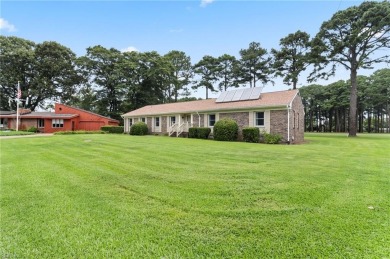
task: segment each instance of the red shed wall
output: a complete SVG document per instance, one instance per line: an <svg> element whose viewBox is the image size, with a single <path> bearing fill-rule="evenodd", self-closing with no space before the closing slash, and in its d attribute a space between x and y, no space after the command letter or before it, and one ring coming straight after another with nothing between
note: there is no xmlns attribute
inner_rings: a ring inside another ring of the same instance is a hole
<svg viewBox="0 0 390 259"><path fill-rule="evenodd" d="M64 119L64 123L63 127L53 128L52 125L52 119L45 119L44 131L42 132L47 133L52 133L60 131L68 131L77 130L76 126L77 124L77 119L79 118L73 118L71 119ZM72 130L72 122L74 122L75 127Z"/></svg>
<svg viewBox="0 0 390 259"><path fill-rule="evenodd" d="M119 123L111 120L102 116L79 109L70 107L62 104L56 104L55 107L55 113L58 114L77 114L79 115L78 119L75 123L75 130L85 130L89 131L100 130L101 126L108 125L118 126L120 124Z"/></svg>

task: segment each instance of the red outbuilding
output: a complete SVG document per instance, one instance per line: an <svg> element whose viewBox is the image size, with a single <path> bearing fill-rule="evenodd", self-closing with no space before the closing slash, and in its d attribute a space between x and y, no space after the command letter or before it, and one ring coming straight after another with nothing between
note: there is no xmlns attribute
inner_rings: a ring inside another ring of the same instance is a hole
<svg viewBox="0 0 390 259"><path fill-rule="evenodd" d="M39 132L46 133L51 133L59 131L69 131L82 130L91 131L100 130L101 127L107 125L118 126L120 121L107 117L81 109L62 104L56 103L54 112L32 112L27 109L19 109L19 130L25 130L35 126ZM0 112L0 118L1 120L0 127L4 129L16 129L16 112Z"/></svg>

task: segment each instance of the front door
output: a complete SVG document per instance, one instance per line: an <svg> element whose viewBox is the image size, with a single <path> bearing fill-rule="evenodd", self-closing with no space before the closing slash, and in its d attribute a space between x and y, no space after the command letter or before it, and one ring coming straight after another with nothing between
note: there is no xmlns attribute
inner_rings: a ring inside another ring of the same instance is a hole
<svg viewBox="0 0 390 259"><path fill-rule="evenodd" d="M191 115L189 114L183 114L185 115L181 115L181 123L184 123L184 132L188 132L189 126L190 128L191 120Z"/></svg>

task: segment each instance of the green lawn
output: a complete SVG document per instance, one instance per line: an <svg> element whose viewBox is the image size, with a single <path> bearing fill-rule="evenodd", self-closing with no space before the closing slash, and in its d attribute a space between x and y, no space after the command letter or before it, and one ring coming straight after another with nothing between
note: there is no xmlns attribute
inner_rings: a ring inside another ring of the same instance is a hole
<svg viewBox="0 0 390 259"><path fill-rule="evenodd" d="M389 258L390 251L390 135L361 135L357 138L347 138L345 134L307 134L305 145L272 145L222 142L190 139L148 136L142 137L106 134L102 135L74 135L37 138L1 139L1 179L0 258L267 258L271 257L280 258Z"/></svg>

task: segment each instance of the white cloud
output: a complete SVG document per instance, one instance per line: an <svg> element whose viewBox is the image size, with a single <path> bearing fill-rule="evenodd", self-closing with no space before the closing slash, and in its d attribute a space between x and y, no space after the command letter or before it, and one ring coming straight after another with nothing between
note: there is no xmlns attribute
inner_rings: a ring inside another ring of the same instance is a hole
<svg viewBox="0 0 390 259"><path fill-rule="evenodd" d="M16 29L14 25L10 23L6 20L2 18L0 18L0 30L5 30L9 32L13 32L17 30Z"/></svg>
<svg viewBox="0 0 390 259"><path fill-rule="evenodd" d="M201 0L201 4L200 5L201 7L205 7L210 4L214 2L214 0Z"/></svg>
<svg viewBox="0 0 390 259"><path fill-rule="evenodd" d="M121 49L121 52L138 52L140 51L136 48L132 46L130 46L124 49Z"/></svg>

